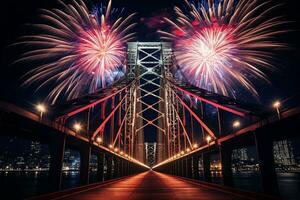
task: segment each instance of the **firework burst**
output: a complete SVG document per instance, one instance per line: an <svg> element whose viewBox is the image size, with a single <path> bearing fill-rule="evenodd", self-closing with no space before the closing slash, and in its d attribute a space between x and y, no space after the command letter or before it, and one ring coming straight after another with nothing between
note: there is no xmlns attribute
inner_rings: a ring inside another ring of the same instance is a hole
<svg viewBox="0 0 300 200"><path fill-rule="evenodd" d="M159 31L162 39L172 41L174 45L174 52L179 69L190 83L199 87L225 95L230 95L235 97L235 92L238 87L242 86L256 96L258 95L251 80L253 78L268 81L263 69L269 69L273 68L270 62L271 55L269 50L275 49L284 46L271 40L273 36L284 31L274 31L274 28L284 23L277 17L268 19L264 18L277 6L271 6L269 2L260 3L256 0L204 0L197 3L190 3L186 0L184 8L175 7L176 21L165 18L165 20L171 27L171 31Z"/></svg>
<svg viewBox="0 0 300 200"><path fill-rule="evenodd" d="M31 50L25 53L17 62L38 63L36 67L27 74L25 84L30 84L34 82L41 82L39 88L55 81L55 85L48 97L53 103L62 95L66 95L68 99L75 98L83 94L94 92L98 89L106 86L124 74L123 71L126 53L125 44L134 37L134 33L130 32L135 24L130 22L135 14L131 14L125 18L121 17L122 11L111 8L111 0L106 7L95 7L91 12L84 2L80 0L74 0L69 4L59 1L61 5L61 9L41 10L41 16L44 20L44 24L38 24L32 25L38 28L40 34L22 37L20 42L16 43L32 47Z"/></svg>

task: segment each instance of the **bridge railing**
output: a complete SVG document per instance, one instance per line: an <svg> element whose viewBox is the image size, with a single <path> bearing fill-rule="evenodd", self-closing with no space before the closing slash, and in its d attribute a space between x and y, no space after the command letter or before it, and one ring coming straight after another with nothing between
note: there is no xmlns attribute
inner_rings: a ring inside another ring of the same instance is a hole
<svg viewBox="0 0 300 200"><path fill-rule="evenodd" d="M243 148L254 144L258 160L258 168L260 176L261 187L261 191L266 194L278 196L279 194L279 190L276 173L273 149L273 142L280 140L285 140L289 138L298 137L297 132L300 128L299 124L300 118L300 107L290 109L286 110L280 113L280 116L272 114L258 121L255 121L250 125L234 131L229 134L223 135L202 143L194 148L186 150L182 149L177 153L171 157L153 167L153 170L202 181L211 182L213 178L212 176L214 173L219 171L222 184L226 186L235 187L233 179L233 173L232 169L233 161L233 157L232 159L234 149ZM214 164L212 158L213 155L218 155L220 162L218 165Z"/></svg>
<svg viewBox="0 0 300 200"><path fill-rule="evenodd" d="M97 181L100 182L104 180L108 180L125 176L141 172L149 169L149 167L130 156L121 150L117 151L113 148L103 145L98 141L93 141L89 138L57 122L49 119L44 115L42 119L39 113L33 113L17 106L6 102L0 102L0 122L1 136L18 137L16 138L32 139L32 141L38 141L48 146L50 155L48 176L49 180L49 191L57 191L62 189L62 177L65 152L67 148L73 149L79 152L80 158L80 163L79 172L81 185L85 185L90 183L89 179L91 170L91 155L95 155L97 158Z"/></svg>

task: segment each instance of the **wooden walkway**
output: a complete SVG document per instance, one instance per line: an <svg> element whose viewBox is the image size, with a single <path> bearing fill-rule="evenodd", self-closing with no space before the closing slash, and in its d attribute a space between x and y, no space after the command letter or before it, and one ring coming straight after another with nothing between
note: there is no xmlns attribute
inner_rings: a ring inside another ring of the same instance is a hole
<svg viewBox="0 0 300 200"><path fill-rule="evenodd" d="M194 199L203 200L229 200L254 199L235 195L235 194L210 187L205 186L201 187L201 185L172 176L151 171L149 171L131 177L110 183L101 185L91 189L57 197L54 199L77 200L122 200L120 199L129 200L166 200L170 199L175 200L190 200Z"/></svg>

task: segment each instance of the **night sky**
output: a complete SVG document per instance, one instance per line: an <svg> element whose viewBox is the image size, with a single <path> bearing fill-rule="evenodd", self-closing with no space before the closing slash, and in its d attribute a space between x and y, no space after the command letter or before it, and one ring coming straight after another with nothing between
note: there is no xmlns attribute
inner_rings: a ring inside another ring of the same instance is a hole
<svg viewBox="0 0 300 200"><path fill-rule="evenodd" d="M44 91L34 93L34 88L25 88L20 87L21 82L20 77L31 67L26 65L22 66L10 65L19 55L18 49L7 46L11 44L20 36L29 32L31 30L24 24L29 23L39 22L38 12L38 8L47 8L58 7L57 0L9 0L1 3L1 59L0 87L1 93L1 99L4 99L22 104L34 103L43 99L43 96L48 92ZM299 85L300 81L299 77L300 71L300 52L299 48L300 44L299 33L300 22L299 7L299 1L293 0L272 0L276 3L283 3L280 9L276 10L276 14L284 16L287 21L292 21L283 28L291 30L291 31L279 37L277 41L283 42L288 44L288 49L281 51L274 56L274 62L278 70L268 74L271 78L272 85L267 85L263 83L255 83L260 95L260 103L264 105L269 106L272 101L277 98L281 99L292 98L300 93ZM174 5L181 5L183 1L177 0L113 0L113 7L125 7L129 13L134 12L138 12L136 19L139 23L135 30L138 32L138 41L158 41L159 38L155 31L163 26L160 22L161 17L171 15ZM100 2L95 0L88 0L88 5L93 5L93 2ZM105 5L107 1L102 1Z"/></svg>

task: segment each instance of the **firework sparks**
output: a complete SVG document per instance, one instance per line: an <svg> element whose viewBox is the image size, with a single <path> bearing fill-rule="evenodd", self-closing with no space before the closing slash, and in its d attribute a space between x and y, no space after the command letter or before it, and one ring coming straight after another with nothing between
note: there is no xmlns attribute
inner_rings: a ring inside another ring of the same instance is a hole
<svg viewBox="0 0 300 200"><path fill-rule="evenodd" d="M90 12L84 2L80 0L74 1L69 4L59 1L63 9L42 10L42 18L46 21L42 24L34 24L41 32L40 34L22 37L22 41L16 44L24 44L32 47L32 49L24 54L17 62L29 62L41 63L27 74L25 84L30 84L34 82L43 82L38 89L56 80L55 86L48 97L53 103L62 95L66 95L68 99L75 98L83 94L94 92L98 89L106 86L116 79L124 74L123 70L126 53L125 44L134 37L134 33L130 32L135 24L130 22L135 14L130 15L124 19L119 12L111 7L111 0L105 8L99 7Z"/></svg>
<svg viewBox="0 0 300 200"><path fill-rule="evenodd" d="M165 17L165 21L171 26L171 31L159 31L163 39L173 41L174 45L174 52L179 68L190 83L202 88L225 95L235 96L235 91L238 87L236 86L242 86L256 96L258 95L251 80L251 77L262 80L269 81L264 73L264 69L269 69L273 68L270 62L270 50L284 46L282 44L272 41L271 37L284 31L274 31L274 28L283 23L279 17L268 19L264 17L277 6L270 6L268 1L260 4L256 1L250 0L226 0L222 1L204 0L196 4L185 1L186 6L183 10L175 6L176 22Z"/></svg>

